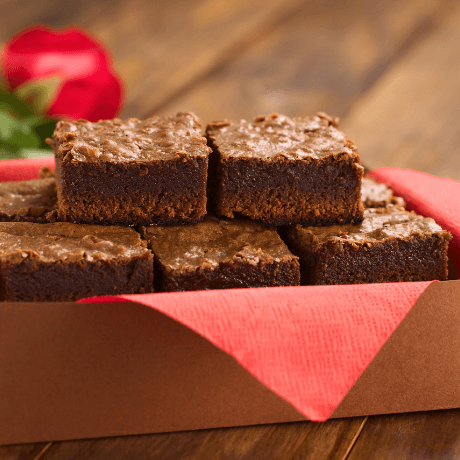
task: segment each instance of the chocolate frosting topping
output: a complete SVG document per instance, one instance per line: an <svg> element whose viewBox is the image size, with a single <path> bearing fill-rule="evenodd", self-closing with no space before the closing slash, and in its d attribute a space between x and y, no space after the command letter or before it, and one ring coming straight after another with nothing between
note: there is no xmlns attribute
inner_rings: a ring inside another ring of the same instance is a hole
<svg viewBox="0 0 460 460"><path fill-rule="evenodd" d="M249 220L229 219L219 219L212 217L208 217L202 222L192 226L148 227L144 230L156 256L160 258L163 264L175 269L187 267L191 270L202 266L216 267L222 262L241 259L257 264L261 261L273 261L290 260L294 257L274 230Z"/></svg>
<svg viewBox="0 0 460 460"><path fill-rule="evenodd" d="M127 227L87 225L66 223L39 224L20 222L16 223L0 223L0 257L19 263L28 258L39 261L50 262L62 261L69 262L103 260L130 258L134 256L140 256L148 252L146 245L135 231Z"/></svg>
<svg viewBox="0 0 460 460"><path fill-rule="evenodd" d="M358 224L349 224L320 227L306 227L300 228L301 233L308 239L310 243L323 243L330 240L335 241L345 241L359 243L368 242L373 243L382 241L393 238L404 238L411 235L425 235L440 232L445 232L433 219L420 216L413 212L409 212L390 205L388 208L373 208L364 210L364 219L362 223Z"/></svg>
<svg viewBox="0 0 460 460"><path fill-rule="evenodd" d="M210 150L206 145L206 139L202 137L199 119L192 112L186 112L166 117L156 116L143 121L136 118L131 118L123 121L119 119L109 120L103 120L93 123L83 120L73 121L60 121L57 125L54 135L54 141L58 145L57 154L64 160L83 162L130 162L149 161L153 159L168 160L183 156L197 156L206 157Z"/></svg>
<svg viewBox="0 0 460 460"><path fill-rule="evenodd" d="M245 120L233 121L226 120L211 123L207 128L207 133L219 146L219 151L223 157L261 157L275 160L279 157L297 159L317 159L331 155L349 154L358 155L355 144L337 129L338 125L338 119L319 112L316 116L303 118L290 118L284 115L274 114L267 116L256 117L252 123Z"/></svg>

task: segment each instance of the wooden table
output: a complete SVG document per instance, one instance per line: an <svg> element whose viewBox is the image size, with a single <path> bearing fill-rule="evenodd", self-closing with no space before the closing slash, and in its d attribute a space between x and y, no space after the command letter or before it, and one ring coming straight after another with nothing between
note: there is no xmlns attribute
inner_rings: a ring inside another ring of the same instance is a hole
<svg viewBox="0 0 460 460"><path fill-rule="evenodd" d="M460 3L449 0L379 0L367 1L315 0L307 3L300 0L175 0L151 2L144 0L78 0L71 3L54 0L1 0L0 42L21 28L38 23L59 27L78 25L97 35L113 53L115 65L125 80L127 91L123 116L144 117L184 110L196 111L204 124L213 119L244 118L275 112L296 116L323 111L342 117L341 128L357 143L364 164L370 168L392 166L412 168L460 180ZM460 459L460 409L437 412L364 417L331 421L319 424L309 422L77 441L45 443L0 447L0 459L43 460L83 459L360 459Z"/></svg>

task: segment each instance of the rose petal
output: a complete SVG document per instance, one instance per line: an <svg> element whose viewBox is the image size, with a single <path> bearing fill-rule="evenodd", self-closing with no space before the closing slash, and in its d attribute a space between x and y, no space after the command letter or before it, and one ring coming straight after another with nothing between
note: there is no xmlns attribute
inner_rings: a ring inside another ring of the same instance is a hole
<svg viewBox="0 0 460 460"><path fill-rule="evenodd" d="M6 44L2 54L2 65L3 71L11 88L15 88L30 80L35 80L54 75L60 76L65 82L47 114L68 118L85 118L91 121L96 121L101 118L113 118L119 112L123 95L121 80L112 69L110 56L96 38L77 28L70 28L59 31L44 27L37 27L25 31L12 37Z"/></svg>
<svg viewBox="0 0 460 460"><path fill-rule="evenodd" d="M112 119L118 113L122 98L122 89L118 79L108 73L101 78L105 78L100 85L96 85L92 82L87 80L78 80L66 82L54 102L48 110L48 115L58 118L66 118L70 112L73 119L86 119L93 122L103 119Z"/></svg>

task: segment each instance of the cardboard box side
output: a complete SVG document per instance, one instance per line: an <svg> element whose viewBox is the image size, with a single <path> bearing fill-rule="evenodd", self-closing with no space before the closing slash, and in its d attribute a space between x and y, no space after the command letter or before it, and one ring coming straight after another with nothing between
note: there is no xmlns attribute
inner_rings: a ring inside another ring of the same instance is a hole
<svg viewBox="0 0 460 460"><path fill-rule="evenodd" d="M189 329L151 308L139 304L122 302L105 304L43 303L3 303L0 309L0 444L87 438L307 420L304 416L249 374L232 358ZM460 407L460 280L431 284L371 363L333 414L333 418Z"/></svg>
<svg viewBox="0 0 460 460"><path fill-rule="evenodd" d="M352 416L423 411L460 407L460 281L448 281L431 284L419 299L334 412L331 418L348 417Z"/></svg>
<svg viewBox="0 0 460 460"><path fill-rule="evenodd" d="M18 443L87 438L283 422L305 420L304 416L249 374L231 357L189 329L155 310L139 304L129 302L102 304L47 303L39 304L3 303L0 307L0 444Z"/></svg>

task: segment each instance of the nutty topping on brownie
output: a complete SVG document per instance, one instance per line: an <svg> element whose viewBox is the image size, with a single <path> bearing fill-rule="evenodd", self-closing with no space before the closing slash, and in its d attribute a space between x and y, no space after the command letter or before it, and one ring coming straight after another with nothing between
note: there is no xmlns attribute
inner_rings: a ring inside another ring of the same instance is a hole
<svg viewBox="0 0 460 460"><path fill-rule="evenodd" d="M329 240L339 240L360 243L367 241L372 242L376 242L391 238L402 238L416 234L427 234L445 231L431 218L426 218L415 213L406 211L390 205L388 208L364 209L364 220L359 224L347 224L322 227L305 227L301 230L310 235L311 243L322 243Z"/></svg>
<svg viewBox="0 0 460 460"><path fill-rule="evenodd" d="M206 145L206 139L201 136L201 129L199 120L194 113L186 112L170 116L156 116L143 121L136 118L131 118L123 121L119 119L109 120L102 120L94 123L84 120L72 121L60 121L54 133L54 143L58 146L55 153L63 159L81 162L129 162L155 159L166 160L187 155L206 157L210 149Z"/></svg>
<svg viewBox="0 0 460 460"><path fill-rule="evenodd" d="M113 226L80 225L68 223L36 224L20 222L18 223L0 223L0 249L1 257L10 260L12 256L16 263L29 258L46 262L54 262L58 260L70 262L75 261L88 261L130 258L134 256L140 256L148 252L146 245L135 231L129 228Z"/></svg>
<svg viewBox="0 0 460 460"><path fill-rule="evenodd" d="M204 265L213 267L230 260L236 261L240 259L251 261L256 264L260 262L278 261L295 258L290 252L274 230L254 222L247 220L232 219L232 220L208 217L202 222L192 226L148 227L144 229L154 251L164 264L174 269L187 267L187 270L193 270Z"/></svg>
<svg viewBox="0 0 460 460"><path fill-rule="evenodd" d="M56 176L55 171L54 171L49 167L44 167L40 169L38 174L38 178L41 179L55 178Z"/></svg>
<svg viewBox="0 0 460 460"><path fill-rule="evenodd" d="M400 197L395 197L392 190L384 184L376 182L376 181L370 178L362 178L362 187L361 191L362 195L362 201L365 207L374 208L381 207L385 207L392 204L405 208L405 201Z"/></svg>
<svg viewBox="0 0 460 460"><path fill-rule="evenodd" d="M46 221L45 215L51 211L55 210L57 206L56 182L54 178L48 178L25 181L11 182L6 182L0 183L0 221Z"/></svg>
<svg viewBox="0 0 460 460"><path fill-rule="evenodd" d="M242 120L229 122L228 120L210 123L207 128L207 135L218 144L221 155L225 157L261 157L275 159L280 156L288 158L302 159L311 158L317 159L331 155L352 154L356 157L358 154L355 144L337 129L338 119L319 112L316 116L303 118L292 118L274 113L267 116L256 117L252 123Z"/></svg>

